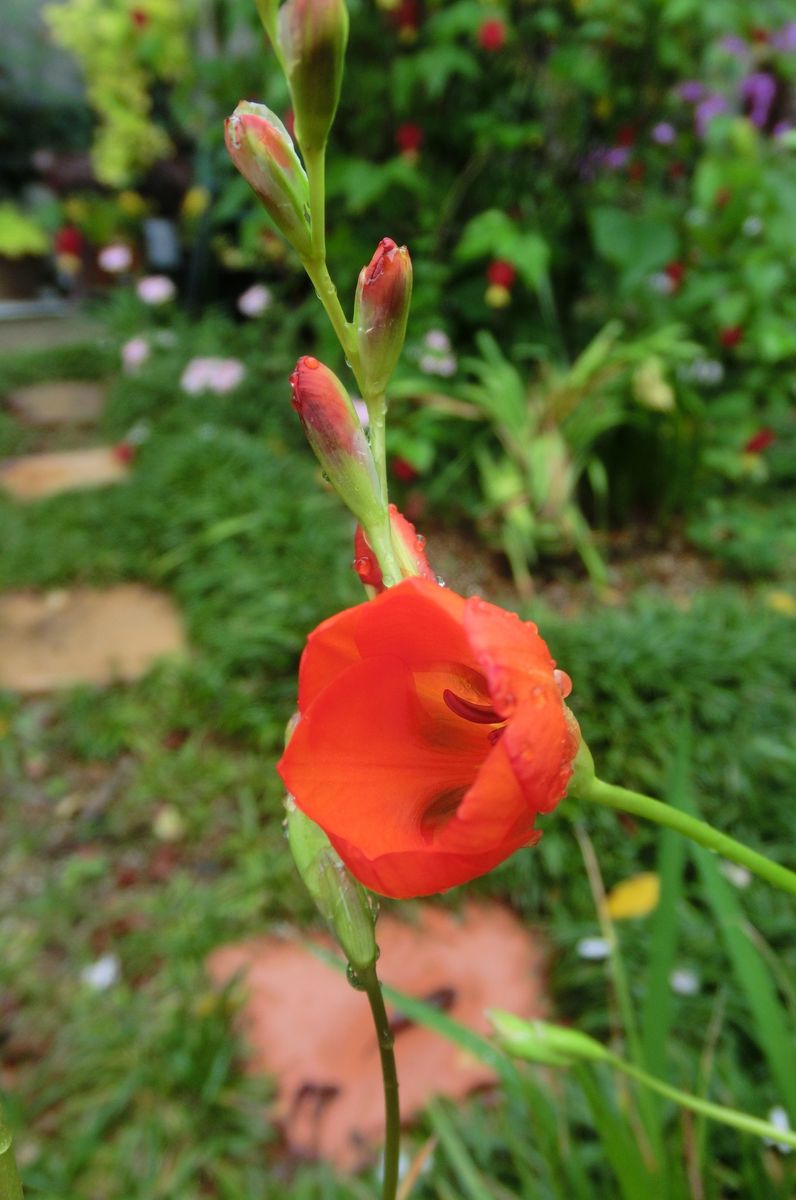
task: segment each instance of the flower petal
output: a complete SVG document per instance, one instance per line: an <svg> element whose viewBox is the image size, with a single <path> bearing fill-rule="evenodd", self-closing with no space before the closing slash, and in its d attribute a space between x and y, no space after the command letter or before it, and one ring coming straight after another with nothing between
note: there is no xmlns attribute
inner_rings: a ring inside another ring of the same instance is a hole
<svg viewBox="0 0 796 1200"><path fill-rule="evenodd" d="M555 664L534 623L521 621L519 617L477 597L472 597L465 602L463 621L465 632L473 653L488 682L490 693L496 710L504 717L510 717L519 703L527 699L537 687L552 683L552 674Z"/></svg>

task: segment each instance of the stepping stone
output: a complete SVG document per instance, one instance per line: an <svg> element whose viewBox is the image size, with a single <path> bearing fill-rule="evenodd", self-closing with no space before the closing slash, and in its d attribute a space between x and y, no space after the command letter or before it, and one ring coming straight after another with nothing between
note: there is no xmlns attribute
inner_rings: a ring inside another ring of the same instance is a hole
<svg viewBox="0 0 796 1200"><path fill-rule="evenodd" d="M276 1117L281 1120L289 1146L298 1156L326 1158L342 1170L355 1170L371 1159L384 1134L382 1087L378 1049L366 997L350 987L345 978L298 941L268 936L218 948L208 959L208 970L215 984L223 987L239 976L247 996L239 1021L248 1053L248 1072L274 1074L277 1084ZM412 924L384 914L377 925L380 977L396 988L427 1001L471 1029L486 1035L491 1030L484 1012L490 1007L504 1008L526 1018L542 1017L547 1011L544 989L546 951L540 939L500 905L469 903L460 915L429 905L417 905ZM460 1099L475 1089L498 1083L495 1073L451 1042L401 1016L388 1004L395 1040L403 1120L411 1120L435 1094ZM330 949L331 942L317 938L314 942Z"/></svg>
<svg viewBox="0 0 796 1200"><path fill-rule="evenodd" d="M107 394L107 386L96 382L78 380L74 381L49 381L18 389L8 396L8 404L11 410L26 423L35 427L48 428L68 425L73 426L90 425L97 422L102 413Z"/></svg>
<svg viewBox="0 0 796 1200"><path fill-rule="evenodd" d="M185 639L180 616L167 596L135 584L124 584L103 591L85 588L42 593L14 592L0 595L0 687L30 695L85 683L99 685L132 681L144 675L158 658L185 653Z"/></svg>
<svg viewBox="0 0 796 1200"><path fill-rule="evenodd" d="M24 501L37 499L60 493L97 487L119 482L127 478L130 472L129 464L115 447L103 446L88 449L27 455L0 462L0 486L15 499Z"/></svg>

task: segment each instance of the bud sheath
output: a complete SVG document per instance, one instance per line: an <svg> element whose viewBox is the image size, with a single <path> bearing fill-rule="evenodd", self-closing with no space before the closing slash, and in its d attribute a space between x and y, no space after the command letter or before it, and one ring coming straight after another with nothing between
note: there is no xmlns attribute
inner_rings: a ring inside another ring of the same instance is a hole
<svg viewBox="0 0 796 1200"><path fill-rule="evenodd" d="M391 238L383 238L370 262L360 273L356 295L354 318L362 370L362 383L367 397L383 394L399 358L404 341L412 291L412 265L407 247L398 247Z"/></svg>
<svg viewBox="0 0 796 1200"><path fill-rule="evenodd" d="M351 399L342 384L330 370L316 359L305 356L300 359L290 379L293 405L300 418L309 442L324 470L343 501L365 527L369 528L386 518L375 466L368 441Z"/></svg>
<svg viewBox="0 0 796 1200"><path fill-rule="evenodd" d="M325 919L351 965L358 971L367 970L376 960L375 913L365 890L348 871L320 828L296 806L291 797L287 799L287 824L290 849L300 875L321 915Z"/></svg>
<svg viewBox="0 0 796 1200"><path fill-rule="evenodd" d="M241 101L225 124L226 145L234 164L256 193L277 227L303 258L309 254L311 246L311 230L309 214L309 189L306 175L295 151L291 138L281 121L264 105Z"/></svg>
<svg viewBox="0 0 796 1200"><path fill-rule="evenodd" d="M287 0L279 11L278 38L294 108L297 138L305 157L323 149L336 112L341 88L349 24L348 12L344 0Z"/></svg>

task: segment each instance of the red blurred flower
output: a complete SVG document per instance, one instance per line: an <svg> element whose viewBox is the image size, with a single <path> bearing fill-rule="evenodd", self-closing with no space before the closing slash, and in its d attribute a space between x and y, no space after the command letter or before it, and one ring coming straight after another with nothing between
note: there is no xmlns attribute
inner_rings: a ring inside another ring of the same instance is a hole
<svg viewBox="0 0 796 1200"><path fill-rule="evenodd" d="M411 565L413 574L431 581L437 581L434 573L428 562L425 552L425 538L417 533L415 527L397 508L395 504L390 504L389 509L392 537L399 559L407 562ZM381 591L385 590L380 565L360 524L356 526L354 548L355 555L353 566L362 583Z"/></svg>
<svg viewBox="0 0 796 1200"><path fill-rule="evenodd" d="M54 250L57 255L71 255L77 257L81 255L85 244L83 235L77 227L71 225L61 226L54 236Z"/></svg>
<svg viewBox="0 0 796 1200"><path fill-rule="evenodd" d="M146 28L146 27L150 22L150 16L143 8L135 8L131 10L130 15L131 20L136 27L140 29Z"/></svg>
<svg viewBox="0 0 796 1200"><path fill-rule="evenodd" d="M626 147L631 147L635 144L636 138L636 128L634 124L630 123L625 123L618 128L615 140L617 146Z"/></svg>
<svg viewBox="0 0 796 1200"><path fill-rule="evenodd" d="M685 265L679 261L671 261L664 269L664 273L671 282L675 291L680 287L685 276L686 270Z"/></svg>
<svg viewBox="0 0 796 1200"><path fill-rule="evenodd" d="M743 326L737 325L736 326L726 327L720 330L718 335L720 344L725 348L730 349L734 348L742 341L744 334Z"/></svg>
<svg viewBox="0 0 796 1200"><path fill-rule="evenodd" d="M534 817L551 811L565 795L579 741L578 727L562 701L570 682L556 667L535 626L478 598L466 599L425 579L407 579L374 599L327 619L310 636L301 663L299 678L299 721L278 769L296 804L324 829L338 853L364 885L382 894L402 898L439 892L485 873L519 849L539 841Z"/></svg>
<svg viewBox="0 0 796 1200"><path fill-rule="evenodd" d="M413 481L419 477L419 473L415 467L405 459L396 456L392 459L391 466L392 472L396 479L401 482L408 483Z"/></svg>
<svg viewBox="0 0 796 1200"><path fill-rule="evenodd" d="M776 435L770 428L764 427L755 433L747 442L744 447L744 452L752 454L758 454L763 452L776 442Z"/></svg>
<svg viewBox="0 0 796 1200"><path fill-rule="evenodd" d="M685 165L681 161L677 160L669 164L667 171L668 175L673 179L679 179L684 177L686 173Z"/></svg>
<svg viewBox="0 0 796 1200"><path fill-rule="evenodd" d="M423 129L414 124L407 123L399 126L396 131L395 137L396 143L401 153L414 155L419 152L423 142L424 136Z"/></svg>
<svg viewBox="0 0 796 1200"><path fill-rule="evenodd" d="M126 465L131 463L135 459L136 451L136 446L132 443L126 441L122 441L114 446L112 452L115 459L119 462Z"/></svg>
<svg viewBox="0 0 796 1200"><path fill-rule="evenodd" d="M478 30L478 42L481 48L489 52L496 52L502 49L505 44L507 34L506 27L503 21L496 17L483 21Z"/></svg>
<svg viewBox="0 0 796 1200"><path fill-rule="evenodd" d="M488 283L492 286L497 286L510 290L516 280L516 269L512 263L504 260L495 260L489 264L486 272Z"/></svg>
<svg viewBox="0 0 796 1200"><path fill-rule="evenodd" d="M638 161L632 161L628 167L628 178L633 182L641 182L645 178L646 170L645 163Z"/></svg>

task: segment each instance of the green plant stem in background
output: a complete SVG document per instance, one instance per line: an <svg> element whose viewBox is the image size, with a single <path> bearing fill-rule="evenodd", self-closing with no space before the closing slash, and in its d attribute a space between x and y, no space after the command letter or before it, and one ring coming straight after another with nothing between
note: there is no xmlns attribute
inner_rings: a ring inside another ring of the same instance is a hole
<svg viewBox="0 0 796 1200"><path fill-rule="evenodd" d="M382 1200L395 1200L398 1181L400 1138L400 1116L397 1072L394 1053L394 1039L387 1015L381 986L374 963L365 971L358 973L358 981L367 995L376 1029L381 1064L385 1103L385 1140L383 1172Z"/></svg>
<svg viewBox="0 0 796 1200"><path fill-rule="evenodd" d="M1 1111L0 1113L0 1200L22 1200L23 1194L13 1149L12 1135L6 1124Z"/></svg>
<svg viewBox="0 0 796 1200"><path fill-rule="evenodd" d="M758 876L792 895L796 895L796 873L717 830L707 823L691 816L674 807L639 793L595 779L589 789L582 792L582 799L650 820L660 825L674 830L731 861L745 867Z"/></svg>
<svg viewBox="0 0 796 1200"><path fill-rule="evenodd" d="M674 1087L641 1069L606 1051L606 1062L644 1086L677 1104L700 1115L753 1135L796 1149L796 1132L780 1129L769 1122L734 1109L719 1105Z"/></svg>

